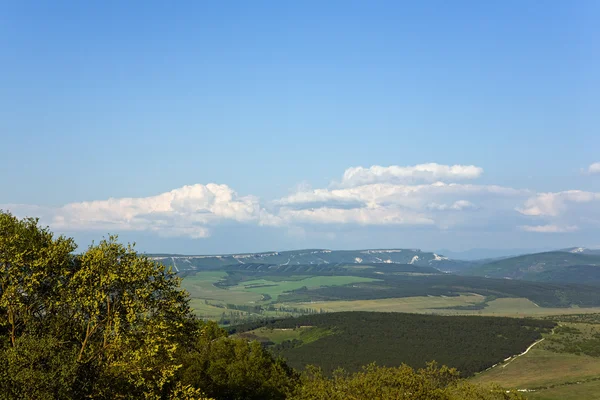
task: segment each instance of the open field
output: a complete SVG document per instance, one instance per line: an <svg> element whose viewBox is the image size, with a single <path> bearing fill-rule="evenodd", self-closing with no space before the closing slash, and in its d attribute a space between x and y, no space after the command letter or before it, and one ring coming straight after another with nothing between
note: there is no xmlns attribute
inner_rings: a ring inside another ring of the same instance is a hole
<svg viewBox="0 0 600 400"><path fill-rule="evenodd" d="M599 400L600 398L600 379L597 380L570 384L534 392L528 393L527 395L528 399L533 400Z"/></svg>
<svg viewBox="0 0 600 400"><path fill-rule="evenodd" d="M329 312L346 311L369 311L398 312L419 313L432 312L432 308L452 307L476 304L484 300L483 296L477 295L463 295L459 296L425 296L368 300L330 301L307 303L300 303L303 307L312 308ZM437 311L447 311L458 312L453 310L434 310Z"/></svg>
<svg viewBox="0 0 600 400"><path fill-rule="evenodd" d="M532 399L558 400L563 399L600 399L600 357L594 357L583 354L577 350L573 352L572 348L566 350L572 352L557 352L556 349L563 349L570 344L593 339L600 331L600 326L581 323L561 323L559 328L554 329L556 333L544 334L544 341L537 344L527 353L505 364L501 364L472 378L475 383L489 383L494 382L509 388L529 390L528 397ZM576 329L571 331L565 329Z"/></svg>
<svg viewBox="0 0 600 400"><path fill-rule="evenodd" d="M503 365L498 365L491 370L480 374L473 378L474 381L487 383L496 382L502 386L523 389L534 389L554 385L559 385L571 382L589 380L600 376L600 358L557 353L534 347L526 354L515 359L504 368ZM538 347L544 347L539 343Z"/></svg>
<svg viewBox="0 0 600 400"><path fill-rule="evenodd" d="M243 306L262 304L266 305L270 302L262 295L269 295L273 301L280 295L288 291L295 290L303 287L312 288L377 281L373 278L349 276L302 276L294 275L286 277L278 276L266 276L261 279L246 281L238 285L226 288L217 287L213 284L224 279L228 274L223 271L204 271L185 277L182 282L182 287L190 293L191 300L190 304L198 316L205 319L218 320L224 312L229 312L228 305ZM266 310L261 312L260 317L280 317L290 314L283 312ZM238 309L240 316L258 315ZM299 307L299 304L292 304L291 307Z"/></svg>
<svg viewBox="0 0 600 400"><path fill-rule="evenodd" d="M376 279L362 277L346 276L315 276L311 277L306 277L301 280L286 280L274 281L263 279L254 280L250 281L246 281L239 285L228 289L232 291L242 291L263 294L268 294L272 299L276 299L281 294L304 287L309 288L315 288L329 286L345 285L355 283L376 281Z"/></svg>
<svg viewBox="0 0 600 400"><path fill-rule="evenodd" d="M515 317L524 316L532 316L530 317L571 314L596 313L600 312L600 307L592 307L584 308L576 307L564 308L554 307L540 307L530 300L523 298L500 298L492 301L488 303L488 307L482 310L482 315L488 315L511 316Z"/></svg>
<svg viewBox="0 0 600 400"><path fill-rule="evenodd" d="M286 340L291 340L299 338L302 332L312 329L312 327L291 328L279 329L271 329L262 327L248 332L259 337L264 337L277 344L282 342Z"/></svg>
<svg viewBox="0 0 600 400"><path fill-rule="evenodd" d="M259 293L241 290L232 290L224 289L214 286L214 283L224 278L227 274L223 271L208 271L204 272L199 272L194 275L185 277L182 282L182 287L190 293L190 297L194 299L209 300L213 300L235 304L246 304L260 301L262 297Z"/></svg>
<svg viewBox="0 0 600 400"><path fill-rule="evenodd" d="M194 311L197 316L203 319L212 320L218 320L221 316L225 309L209 304L205 304L205 300L201 299L194 299L194 298L190 300L190 305Z"/></svg>
<svg viewBox="0 0 600 400"><path fill-rule="evenodd" d="M190 293L192 307L200 318L216 320L222 324L239 323L245 319L252 320L263 318L305 314L315 312L358 311L371 311L459 315L503 316L517 317L540 317L571 314L600 313L600 307L540 307L538 303L526 298L506 295L494 298L493 292L507 282L496 282L497 288L480 293L472 292L466 287L456 286L460 281L452 283L456 289L440 290L445 281L434 275L421 277L407 276L399 280L395 273L387 274L380 271L368 272L379 268L386 271L391 268L387 265L383 267L363 266L356 268L339 267L355 275L337 275L339 271L321 275L303 272L305 267L295 267L288 271L258 266L247 269L232 271L218 270L202 271L184 278L181 286ZM214 286L218 282L226 282L227 286ZM549 287L544 293L554 293ZM519 289L527 292L528 285ZM443 292L455 293L458 295L447 295ZM425 284L430 277L434 282ZM413 272L397 272L404 274L413 274ZM386 298L382 293L392 295ZM531 288L539 290L539 285ZM481 284L488 283L484 279Z"/></svg>
<svg viewBox="0 0 600 400"><path fill-rule="evenodd" d="M528 316L532 317L571 314L600 313L600 307L592 308L551 308L539 307L528 299L520 298L502 298L488 302L488 307L480 310L464 310L446 309L451 307L467 306L477 304L484 300L483 296L475 294L465 294L458 296L423 296L370 300L329 301L306 303L299 303L305 307L329 312L342 311L384 311L418 313L430 313L448 315L476 315L522 317Z"/></svg>
<svg viewBox="0 0 600 400"><path fill-rule="evenodd" d="M290 341L296 339L301 340L303 344L307 344L334 333L333 330L310 326L302 326L304 327L284 328L280 329L263 327L236 335L236 336L245 337L249 339L263 341L269 341L275 344L279 344L286 341Z"/></svg>

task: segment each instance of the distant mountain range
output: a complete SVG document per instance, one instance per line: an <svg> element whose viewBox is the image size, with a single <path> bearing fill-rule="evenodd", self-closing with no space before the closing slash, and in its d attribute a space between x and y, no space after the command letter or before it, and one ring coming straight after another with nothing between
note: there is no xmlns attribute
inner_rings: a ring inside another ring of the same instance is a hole
<svg viewBox="0 0 600 400"><path fill-rule="evenodd" d="M441 249L436 251L437 254L442 254L450 259L459 260L478 261L486 259L497 259L506 258L529 254L556 251L560 251L589 254L596 254L600 255L600 249L591 249L583 247L571 247L557 250L553 248L532 248L528 249L524 248L504 249L495 249L481 248L471 249L464 251L453 251L445 249Z"/></svg>
<svg viewBox="0 0 600 400"><path fill-rule="evenodd" d="M600 249L591 249L583 247L570 247L572 248L568 248L559 250L560 251L566 252L583 254L600 255Z"/></svg>
<svg viewBox="0 0 600 400"><path fill-rule="evenodd" d="M441 254L452 259L459 260L478 261L476 260L507 258L521 255L554 250L549 248L541 249L527 249L523 248L505 249L476 248L463 251L453 251L445 249L436 250L436 253Z"/></svg>
<svg viewBox="0 0 600 400"><path fill-rule="evenodd" d="M430 252L424 252L418 249L385 249L345 250L309 249L289 251L253 253L222 255L188 255L166 254L150 254L149 256L166 264L174 265L179 270L193 270L218 268L230 265L241 264L301 265L351 264L370 264L379 263L410 264L418 266L434 267L441 270L447 269L458 264L458 269L463 266L463 262L450 260L446 257Z"/></svg>
<svg viewBox="0 0 600 400"><path fill-rule="evenodd" d="M346 250L310 249L302 250L216 255L148 254L151 258L173 267L179 272L191 272L195 271L245 265L251 268L258 265L267 266L299 266L330 267L343 265L400 264L434 268L440 271L472 276L561 283L600 284L600 250L580 247L573 247L559 250L514 256L471 260L451 259L441 254L413 249L380 249Z"/></svg>

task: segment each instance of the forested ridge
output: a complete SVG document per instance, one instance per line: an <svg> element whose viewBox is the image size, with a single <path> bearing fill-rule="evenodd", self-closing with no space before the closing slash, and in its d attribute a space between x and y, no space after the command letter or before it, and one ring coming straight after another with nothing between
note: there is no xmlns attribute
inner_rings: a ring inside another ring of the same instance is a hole
<svg viewBox="0 0 600 400"><path fill-rule="evenodd" d="M508 357L523 351L532 343L541 337L541 333L548 332L555 326L555 322L529 319L469 316L449 316L372 312L341 312L303 316L244 325L230 328L230 332L242 332L264 326L274 329L291 329L310 326L333 333L306 344L296 343L292 346L278 346L279 352L292 366L300 368L310 364L317 365L329 373L341 366L350 371L357 371L364 365L374 361L381 365L394 366L404 363L416 368L422 368L432 359L449 366L455 367L465 376L484 370Z"/></svg>
<svg viewBox="0 0 600 400"><path fill-rule="evenodd" d="M36 218L20 219L0 210L0 389L0 398L7 399L240 399L399 399L520 399L520 394L501 389L473 385L460 379L458 370L430 363L417 370L405 364L392 368L369 365L354 373L337 372L331 377L312 367L304 371L293 370L283 359L274 356L259 343L231 337L215 323L198 320L190 310L188 294L179 288L180 280L171 270L136 252L133 246L120 244L113 235L77 254L74 240L63 236L55 237L49 229L40 227ZM363 329L375 321L361 314L364 320L353 321ZM384 326L375 325L371 330L373 336Z"/></svg>

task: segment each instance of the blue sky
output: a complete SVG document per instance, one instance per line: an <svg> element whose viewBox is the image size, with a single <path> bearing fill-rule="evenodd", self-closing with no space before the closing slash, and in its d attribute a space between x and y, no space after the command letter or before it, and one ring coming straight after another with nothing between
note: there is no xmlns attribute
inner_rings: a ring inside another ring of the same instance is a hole
<svg viewBox="0 0 600 400"><path fill-rule="evenodd" d="M429 249L600 246L600 175L592 165L600 161L600 3L595 1L499 2L456 1L398 2L393 1L215 2L40 2L16 1L0 3L0 158L0 207L19 215L37 215L55 230L75 236L82 245L111 231L138 243L140 250L208 253L297 248L419 247ZM343 179L347 170L363 166L360 180ZM468 165L480 172L468 174Z"/></svg>

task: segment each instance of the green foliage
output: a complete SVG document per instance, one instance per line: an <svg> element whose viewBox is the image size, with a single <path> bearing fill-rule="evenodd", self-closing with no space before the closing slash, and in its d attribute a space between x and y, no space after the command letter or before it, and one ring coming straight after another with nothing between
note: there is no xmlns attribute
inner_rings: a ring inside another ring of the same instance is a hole
<svg viewBox="0 0 600 400"><path fill-rule="evenodd" d="M181 356L184 366L178 374L183 383L196 387L201 387L207 394L219 399L235 400L254 399L258 400L283 399L291 392L297 383L297 375L280 359L275 359L256 341L251 342L241 339L228 338L225 331L221 329L214 323L208 323L203 332L191 347L183 350Z"/></svg>
<svg viewBox="0 0 600 400"><path fill-rule="evenodd" d="M545 317L545 319L560 322L580 323L595 324L600 324L600 313L588 313L586 314L574 314L560 315L549 317Z"/></svg>
<svg viewBox="0 0 600 400"><path fill-rule="evenodd" d="M3 334L0 344L0 358L3 365L0 387L5 388L9 398L134 398L159 399L169 395L163 391L169 386L179 365L175 355L180 342L200 327L194 320L187 304L187 297L179 288L179 279L170 271L135 252L131 246L123 246L113 237L91 246L81 255L72 255L75 246L72 240L62 237L54 238L50 230L37 227L37 219L20 220L3 211L0 215L0 328Z"/></svg>
<svg viewBox="0 0 600 400"><path fill-rule="evenodd" d="M372 364L353 374L349 374L342 370L337 370L331 378L327 378L320 369L311 368L302 376L302 384L297 393L292 396L292 400L357 400L368 399L391 400L403 399L420 400L465 400L524 399L517 393L510 393L494 388L477 387L460 380L458 372L454 369L443 367L439 368L435 363L430 363L424 368L416 371L407 365L402 365L396 368L380 367Z"/></svg>
<svg viewBox="0 0 600 400"><path fill-rule="evenodd" d="M37 323L60 311L55 301L60 298L65 289L66 280L72 271L73 263L72 251L76 248L73 240L61 236L55 239L49 229L41 229L37 227L38 220L31 218L20 220L10 214L0 211L0 329L5 329L13 347L21 333L29 329L35 329Z"/></svg>
<svg viewBox="0 0 600 400"><path fill-rule="evenodd" d="M15 345L7 348L1 360L5 364L0 367L0 381L3 391L0 395L5 398L50 400L60 398L76 398L83 394L74 384L84 386L82 377L77 375L84 372L72 361L76 358L77 350L75 346L63 343L50 336L34 337L25 335L17 338Z"/></svg>
<svg viewBox="0 0 600 400"><path fill-rule="evenodd" d="M562 325L555 328L552 335L547 338L546 347L550 350L559 353L568 353L578 355L585 355L593 357L600 357L600 330L596 325L578 324L576 326L568 325Z"/></svg>

